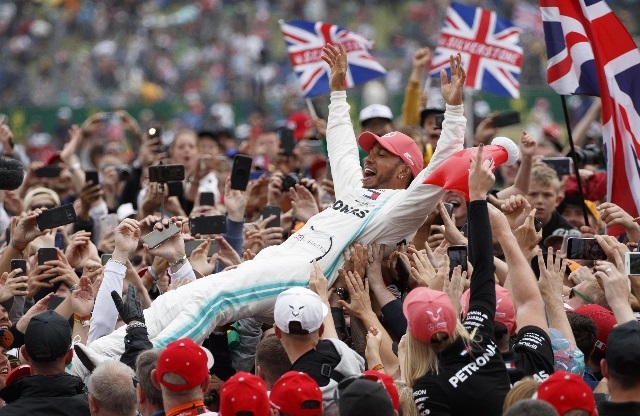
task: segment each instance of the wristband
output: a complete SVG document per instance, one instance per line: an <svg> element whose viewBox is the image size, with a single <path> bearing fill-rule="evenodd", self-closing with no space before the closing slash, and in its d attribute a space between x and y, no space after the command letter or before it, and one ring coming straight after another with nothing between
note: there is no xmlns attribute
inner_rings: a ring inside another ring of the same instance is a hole
<svg viewBox="0 0 640 416"><path fill-rule="evenodd" d="M376 366L371 369L374 371L379 371L385 368L384 367L382 364L377 364Z"/></svg>
<svg viewBox="0 0 640 416"><path fill-rule="evenodd" d="M123 262L118 260L113 260L115 259L111 258L107 261L110 262L114 262L114 263L122 265L122 266L127 267L127 264Z"/></svg>
<svg viewBox="0 0 640 416"><path fill-rule="evenodd" d="M85 327L90 325L90 320L91 316L81 316L75 313L74 314L74 322L81 325L81 326Z"/></svg>
<svg viewBox="0 0 640 416"><path fill-rule="evenodd" d="M128 329L137 328L146 328L146 324L142 322L138 321L134 321L130 323L129 323L127 327L127 331Z"/></svg>
<svg viewBox="0 0 640 416"><path fill-rule="evenodd" d="M19 248L17 243L12 239L11 239L9 243L10 246L15 250L21 253L22 255L22 253L26 247L20 248Z"/></svg>
<svg viewBox="0 0 640 416"><path fill-rule="evenodd" d="M170 261L169 266L174 267L183 264L187 261L187 257L185 253L185 255L173 262L171 262Z"/></svg>

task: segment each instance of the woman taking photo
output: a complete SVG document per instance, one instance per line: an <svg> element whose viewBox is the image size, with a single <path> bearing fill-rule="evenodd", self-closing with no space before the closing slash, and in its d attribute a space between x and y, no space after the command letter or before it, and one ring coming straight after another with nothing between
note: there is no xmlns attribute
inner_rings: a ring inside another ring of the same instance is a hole
<svg viewBox="0 0 640 416"><path fill-rule="evenodd" d="M464 416L475 414L490 416L501 414L503 401L510 388L510 383L506 368L496 345L493 326L496 306L492 237L486 195L494 183L494 179L489 160L482 162L482 147L480 147L475 161L471 162L469 178L469 193L471 201L468 205L469 258L473 268L469 313L462 323L458 314L447 294L427 288L418 288L411 291L404 302L403 309L408 322L408 329L405 338L406 356L403 365L406 382L413 388L413 397L420 415L438 415Z"/></svg>

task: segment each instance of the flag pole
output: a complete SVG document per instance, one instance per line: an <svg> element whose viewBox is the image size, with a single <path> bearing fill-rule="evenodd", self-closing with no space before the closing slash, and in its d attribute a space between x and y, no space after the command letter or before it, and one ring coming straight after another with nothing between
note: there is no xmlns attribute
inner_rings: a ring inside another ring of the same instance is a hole
<svg viewBox="0 0 640 416"><path fill-rule="evenodd" d="M308 110L312 118L318 118L316 111L311 98L305 98Z"/></svg>
<svg viewBox="0 0 640 416"><path fill-rule="evenodd" d="M566 98L564 95L560 95L561 99L565 122L567 130L570 148L571 149L570 154L572 159L576 177L578 191L580 202L582 208L585 226L589 226L586 204L585 203L585 199L582 187L582 182L579 173L576 154L575 147L572 135L572 131L566 102Z"/></svg>

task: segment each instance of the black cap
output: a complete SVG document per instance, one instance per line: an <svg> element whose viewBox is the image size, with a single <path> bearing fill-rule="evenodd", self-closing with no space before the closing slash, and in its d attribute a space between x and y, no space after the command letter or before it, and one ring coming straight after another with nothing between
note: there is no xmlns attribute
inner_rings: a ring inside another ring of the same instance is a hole
<svg viewBox="0 0 640 416"><path fill-rule="evenodd" d="M49 310L34 316L29 323L24 335L24 342L26 350L31 360L38 362L49 362L54 361L64 356L69 351L71 343L71 329L68 321L54 311Z"/></svg>
<svg viewBox="0 0 640 416"><path fill-rule="evenodd" d="M446 113L444 108L436 107L430 107L422 110L420 114L420 127L423 127L426 119L428 115L433 114L442 114Z"/></svg>
<svg viewBox="0 0 640 416"><path fill-rule="evenodd" d="M624 324L613 327L607 339L606 358L608 367L617 374L625 376L640 377L640 323L636 321L630 321Z"/></svg>
<svg viewBox="0 0 640 416"><path fill-rule="evenodd" d="M390 395L386 390L383 385L374 381L366 379L357 379L348 385L344 390L339 392L339 398L338 403L340 416L357 416L361 415L376 416L394 416L394 410Z"/></svg>

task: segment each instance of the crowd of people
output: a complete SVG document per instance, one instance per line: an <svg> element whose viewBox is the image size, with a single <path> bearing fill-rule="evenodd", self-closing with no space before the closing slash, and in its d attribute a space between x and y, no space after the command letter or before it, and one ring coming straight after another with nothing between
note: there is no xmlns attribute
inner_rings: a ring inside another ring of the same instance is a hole
<svg viewBox="0 0 640 416"><path fill-rule="evenodd" d="M1 191L0 229L6 229L0 260L0 415L254 415L541 415L637 415L640 411L640 277L627 272L625 262L638 248L640 221L605 199L606 173L599 170L596 151L586 163L560 175L544 158L563 156L556 134L548 130L538 138L524 131L514 145L493 126L494 113L482 120L468 140L463 95L465 73L459 57L451 57L451 75L441 74L442 108L420 95L430 52L425 48L414 53L401 116L380 104L364 108L358 116L362 133L356 138L345 88L347 57L341 46L326 45L322 56L330 68L331 101L326 122L300 109L282 127L263 126L249 139L239 141L230 129L199 131L141 124L127 113L97 114L69 129L61 150L27 164L20 188ZM10 124L0 126L3 159L19 157ZM504 161L487 156L497 145L513 150ZM465 142L476 142L468 159L458 157ZM586 255L575 255L571 245L590 244ZM585 125L598 118L597 106L585 116ZM577 197L577 180L584 185L586 201ZM115 133L108 128L115 115L122 128ZM251 157L251 169L238 168L247 155ZM604 234L604 230L621 230L618 238Z"/></svg>

